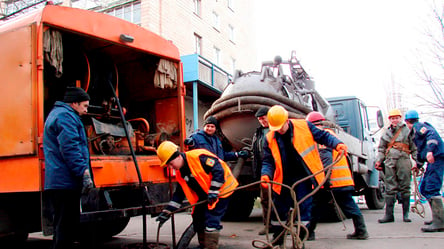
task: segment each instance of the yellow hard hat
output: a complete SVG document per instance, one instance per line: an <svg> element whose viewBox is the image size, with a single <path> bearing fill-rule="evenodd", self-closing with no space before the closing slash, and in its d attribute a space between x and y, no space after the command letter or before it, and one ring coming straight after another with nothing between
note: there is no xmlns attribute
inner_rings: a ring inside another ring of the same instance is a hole
<svg viewBox="0 0 444 249"><path fill-rule="evenodd" d="M168 141L163 141L159 146L157 150L157 154L159 158L161 161L160 167L165 167L166 164L177 151L178 153L178 146L172 142Z"/></svg>
<svg viewBox="0 0 444 249"><path fill-rule="evenodd" d="M393 109L389 111L389 116L387 117L391 118L389 117L399 116L401 117L402 115L400 110L398 109Z"/></svg>
<svg viewBox="0 0 444 249"><path fill-rule="evenodd" d="M273 105L268 112L267 117L269 123L269 127L271 131L275 131L281 129L281 128L285 123L288 119L288 111L283 107L279 105Z"/></svg>

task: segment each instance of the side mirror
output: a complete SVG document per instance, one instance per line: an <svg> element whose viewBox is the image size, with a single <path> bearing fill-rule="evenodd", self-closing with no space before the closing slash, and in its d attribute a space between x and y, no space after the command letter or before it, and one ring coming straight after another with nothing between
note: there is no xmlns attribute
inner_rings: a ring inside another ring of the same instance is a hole
<svg viewBox="0 0 444 249"><path fill-rule="evenodd" d="M383 111L379 110L376 112L377 118L377 123L379 128L385 127L384 126L384 122L382 112Z"/></svg>

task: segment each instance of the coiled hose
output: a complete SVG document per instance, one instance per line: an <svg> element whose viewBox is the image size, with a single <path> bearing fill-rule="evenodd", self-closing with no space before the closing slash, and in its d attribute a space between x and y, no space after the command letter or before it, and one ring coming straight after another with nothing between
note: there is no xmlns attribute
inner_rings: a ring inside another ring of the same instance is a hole
<svg viewBox="0 0 444 249"><path fill-rule="evenodd" d="M417 180L417 177L421 177L421 182L424 173L424 169L422 167L421 169L413 171L414 192L414 202L411 206L411 210L412 212L417 214L421 217L424 218L425 216L425 210L424 206L421 202L420 200L424 198L420 193L419 188L419 184Z"/></svg>

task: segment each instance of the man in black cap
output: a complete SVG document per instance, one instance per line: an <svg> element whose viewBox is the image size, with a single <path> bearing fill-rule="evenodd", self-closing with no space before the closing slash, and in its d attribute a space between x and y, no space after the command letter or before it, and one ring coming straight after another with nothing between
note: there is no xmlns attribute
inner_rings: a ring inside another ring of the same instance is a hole
<svg viewBox="0 0 444 249"><path fill-rule="evenodd" d="M237 152L228 152L224 151L221 140L219 138L216 134L217 129L219 128L217 119L213 116L209 116L204 122L203 130L200 130L192 134L189 138L185 139L184 143L188 146L189 149L205 149L213 153L217 156L224 161L235 161L238 157L245 158L249 157L248 151L244 150Z"/></svg>
<svg viewBox="0 0 444 249"><path fill-rule="evenodd" d="M74 235L77 230L80 218L80 200L82 189L85 191L93 186L89 170L89 154L87 137L80 116L86 114L89 104L90 97L82 88L68 87L65 94L63 101L57 101L47 118L44 129L43 147L45 158L45 193L49 198L53 207L53 249L67 249L72 248L74 240Z"/></svg>
<svg viewBox="0 0 444 249"><path fill-rule="evenodd" d="M259 108L255 114L255 116L260 124L261 125L257 128L252 141L253 147L252 145L253 153L253 167L254 177L259 180L262 168L263 148L265 137L269 130L267 115L269 107L264 106ZM263 218L264 226L266 223L266 219L268 211L268 205L269 201L268 194L268 188L261 188L261 196L260 194L262 208L263 212ZM265 235L266 231L265 227L257 234L261 235ZM273 233L272 228L268 232Z"/></svg>

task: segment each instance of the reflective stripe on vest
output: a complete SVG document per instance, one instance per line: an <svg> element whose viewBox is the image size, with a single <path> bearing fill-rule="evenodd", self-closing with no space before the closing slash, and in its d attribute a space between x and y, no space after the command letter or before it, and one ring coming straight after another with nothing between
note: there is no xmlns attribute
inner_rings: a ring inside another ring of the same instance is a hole
<svg viewBox="0 0 444 249"><path fill-rule="evenodd" d="M289 119L293 126L293 145L296 150L302 158L305 163L312 174L316 173L323 170L323 166L312 134L310 130L306 121L304 120ZM275 138L275 131L270 131L266 136L273 157L275 162L275 170L274 174L273 181L281 183L283 182L283 173L281 156L277 142ZM324 180L325 176L324 172L323 172L315 176L316 182L319 184ZM281 185L273 184L273 189L276 193L280 194L281 190Z"/></svg>
<svg viewBox="0 0 444 249"><path fill-rule="evenodd" d="M346 157L342 157L340 161L333 166L330 178L331 187L334 188L349 186L354 186L354 182L349 167ZM332 157L333 162L339 155L339 153L335 150L333 150L332 153L333 159ZM324 130L337 137L337 136L331 129L325 128Z"/></svg>
<svg viewBox="0 0 444 249"><path fill-rule="evenodd" d="M205 172L199 158L202 155L211 156L217 158L217 156L210 152L204 149L197 149L185 152L187 162L190 169L191 173L194 177L203 190L208 194L210 187L211 183L211 179L210 175ZM220 189L220 198L225 198L231 195L234 189L238 186L238 182L232 174L230 169L226 163L223 160L219 159L219 163L221 164L224 171L224 178L225 182ZM181 175L179 170L177 172L177 180L181 186L190 204L194 204L198 201L198 197L196 193L190 189L186 182Z"/></svg>

